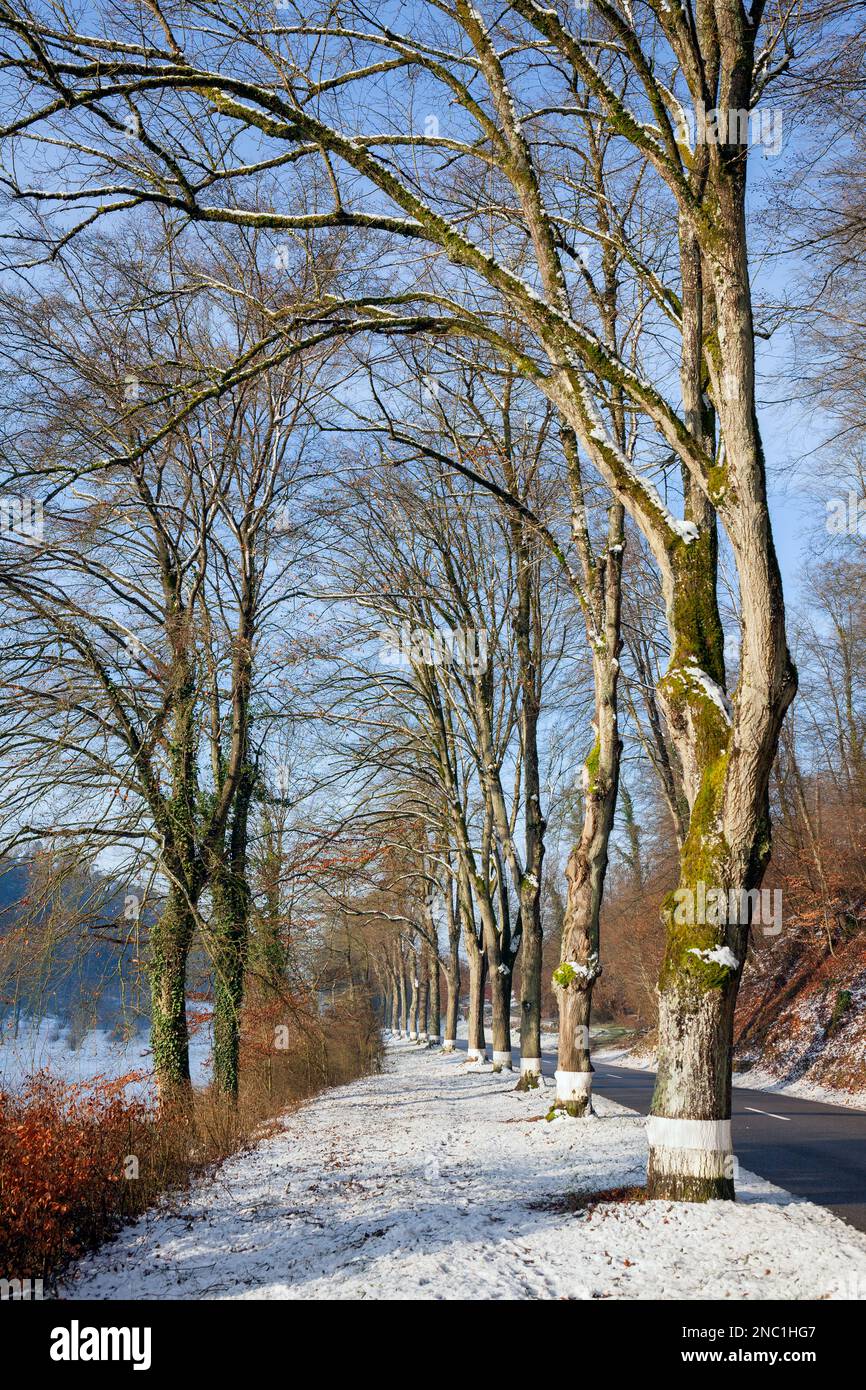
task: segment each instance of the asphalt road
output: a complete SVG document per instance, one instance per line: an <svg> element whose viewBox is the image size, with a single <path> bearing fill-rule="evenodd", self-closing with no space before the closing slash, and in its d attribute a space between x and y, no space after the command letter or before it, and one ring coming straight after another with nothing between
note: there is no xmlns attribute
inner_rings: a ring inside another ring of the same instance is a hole
<svg viewBox="0 0 866 1390"><path fill-rule="evenodd" d="M735 1156L742 1166L798 1196L824 1206L862 1232L866 1230L866 1111L810 1101L783 1093L754 1090L736 1083L733 1090L732 1127ZM641 1114L648 1114L655 1080L653 1072L595 1061L594 1089L603 1095ZM556 1054L545 1052L542 1059L543 1074L552 1076L556 1066Z"/></svg>

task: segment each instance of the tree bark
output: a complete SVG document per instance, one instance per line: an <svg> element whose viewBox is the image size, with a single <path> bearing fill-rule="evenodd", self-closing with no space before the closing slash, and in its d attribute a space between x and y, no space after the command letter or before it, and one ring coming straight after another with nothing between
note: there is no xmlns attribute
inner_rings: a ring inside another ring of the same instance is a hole
<svg viewBox="0 0 866 1390"><path fill-rule="evenodd" d="M562 934L561 963L554 975L559 1011L558 1060L555 1107L576 1118L591 1113L592 1071L589 1034L593 986L600 973L600 915L609 843L616 807L621 749L616 696L618 665L615 658L619 640L618 606L611 618L605 649L594 654L595 707L597 739L584 768L584 816L580 840L570 854L566 870L567 890Z"/></svg>
<svg viewBox="0 0 866 1390"><path fill-rule="evenodd" d="M194 932L194 915L179 889L171 889L161 915L150 932L149 968L151 991L151 1041L155 1074L161 1098L170 1098L190 1083L189 1038L186 1008L186 979L187 959Z"/></svg>
<svg viewBox="0 0 866 1390"><path fill-rule="evenodd" d="M408 1036L410 1041L417 1041L418 1033L419 993L418 962L414 952L409 956L410 980L410 988L409 1025Z"/></svg>
<svg viewBox="0 0 866 1390"><path fill-rule="evenodd" d="M694 1200L734 1196L730 1126L731 1060L733 1013L748 942L750 912L740 912L741 894L760 886L770 853L769 779L783 717L796 688L796 674L787 648L783 594L767 508L765 470L754 396L754 342L744 209L745 160L714 169L719 227L712 254L701 255L696 233L686 222L681 237L684 324L681 381L688 422L710 442L715 422L702 390L706 370L726 449L712 489L735 555L742 613L740 676L732 708L727 700L722 627L718 611L715 513L705 494L686 479L686 515L702 523L699 540L671 545L666 598L672 645L669 667L659 684L659 696L681 764L690 817L681 856L679 890L664 905L667 945L659 983L659 1062L648 1135L650 1144L648 1190L652 1197ZM707 290L712 301L715 336L707 339ZM704 910L710 890L717 894L712 914Z"/></svg>
<svg viewBox="0 0 866 1390"><path fill-rule="evenodd" d="M494 1070L512 1069L512 1055L510 1025L511 975L510 967L501 954L499 932L488 903L482 902L479 906L484 927L484 951L490 985L492 1013L492 1038Z"/></svg>
<svg viewBox="0 0 866 1390"><path fill-rule="evenodd" d="M399 999L396 973L392 973L392 984L390 994L389 1026L392 1034L396 1035L398 1030L399 1022Z"/></svg>
<svg viewBox="0 0 866 1390"><path fill-rule="evenodd" d="M486 958L472 932L473 944L468 946L469 964L468 1050L468 1059L473 1060L485 1059L486 1053L484 1018L484 1001L486 965Z"/></svg>
<svg viewBox="0 0 866 1390"><path fill-rule="evenodd" d="M532 916L531 921L523 927L520 958L521 1022L520 1028L521 1072L520 1089L537 1089L541 1072L541 981L543 942L541 924L540 895L533 890L528 908Z"/></svg>
<svg viewBox="0 0 866 1390"><path fill-rule="evenodd" d="M418 1029L418 1042L427 1044L429 1033L429 1005L430 993L429 958L427 949L422 947L420 952L419 967Z"/></svg>
<svg viewBox="0 0 866 1390"><path fill-rule="evenodd" d="M409 1037L409 1016L407 1000L407 992L405 968L405 964L401 957L399 962L398 971L399 999L399 1017L398 1036Z"/></svg>
<svg viewBox="0 0 866 1390"><path fill-rule="evenodd" d="M440 963L438 954L431 945L429 950L428 963L429 995L429 1010L428 1027L429 1041L431 1045L439 1045L441 1038L440 1029L441 1025L440 972Z"/></svg>
<svg viewBox="0 0 866 1390"><path fill-rule="evenodd" d="M231 875L223 875L211 884L213 919L210 942L214 975L213 1054L213 1077L216 1090L232 1098L237 1098L239 1086L241 1023L245 968L248 940L250 896L245 879L237 880Z"/></svg>
<svg viewBox="0 0 866 1390"><path fill-rule="evenodd" d="M460 933L460 923L458 914L455 910L453 887L449 882L447 889L446 905L448 940L448 955L445 970L447 993L446 1017L443 1050L449 1052L454 1050L456 1043L460 999L461 977L459 949Z"/></svg>

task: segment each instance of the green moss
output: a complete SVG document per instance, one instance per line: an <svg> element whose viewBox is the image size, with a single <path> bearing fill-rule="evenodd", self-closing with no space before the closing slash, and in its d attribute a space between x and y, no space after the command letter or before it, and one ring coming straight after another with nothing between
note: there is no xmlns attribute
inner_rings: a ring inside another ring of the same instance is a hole
<svg viewBox="0 0 866 1390"><path fill-rule="evenodd" d="M669 669L674 670L687 664L696 664L720 685L724 686L724 635L717 602L717 541L712 529L705 529L696 539L688 542L678 538L671 547L670 556L674 574L674 591L672 625L675 641Z"/></svg>
<svg viewBox="0 0 866 1390"><path fill-rule="evenodd" d="M725 881L724 869L728 855L728 847L719 826L728 756L726 748L706 768L690 819L689 830L682 850L679 888L697 895L698 885L702 883L706 889L720 887ZM707 961L694 952L712 949L718 942L719 927L713 923L678 921L676 916L677 900L672 892L664 901L663 914L667 930L667 945L659 983L662 989L675 978L686 980L702 992L723 987L730 977L730 969L713 961Z"/></svg>
<svg viewBox="0 0 866 1390"><path fill-rule="evenodd" d="M577 1099L566 1101L559 1100L554 1102L545 1119L549 1122L566 1114L571 1118L583 1118L593 1113L587 1096Z"/></svg>
<svg viewBox="0 0 866 1390"><path fill-rule="evenodd" d="M600 742L597 738L584 763L586 771L587 791L590 795L595 795L599 789L600 747Z"/></svg>
<svg viewBox="0 0 866 1390"><path fill-rule="evenodd" d="M660 1200L680 1202L703 1202L713 1200L735 1200L734 1180L729 1177L699 1177L677 1174L660 1174L651 1172L648 1179L647 1194L650 1200Z"/></svg>
<svg viewBox="0 0 866 1390"><path fill-rule="evenodd" d="M720 506L724 503L730 503L736 500L736 496L730 485L727 466L723 464L715 464L708 470L707 477L708 491L710 499L716 507Z"/></svg>
<svg viewBox="0 0 866 1390"><path fill-rule="evenodd" d="M572 982L578 978L578 973L570 963L564 962L559 965L552 975L552 984L561 988L567 988Z"/></svg>
<svg viewBox="0 0 866 1390"><path fill-rule="evenodd" d="M829 1035L834 1031L852 1005L852 993L848 990L840 990L837 994L827 1031Z"/></svg>

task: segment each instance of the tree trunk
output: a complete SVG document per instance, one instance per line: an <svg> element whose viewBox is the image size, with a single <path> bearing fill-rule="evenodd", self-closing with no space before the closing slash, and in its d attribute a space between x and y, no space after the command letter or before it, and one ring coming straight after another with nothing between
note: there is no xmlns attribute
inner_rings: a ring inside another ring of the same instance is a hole
<svg viewBox="0 0 866 1390"><path fill-rule="evenodd" d="M486 1058L486 1047L484 1025L484 1002L486 957L475 940L474 946L469 948L469 998L468 1021L468 1060L482 1060Z"/></svg>
<svg viewBox="0 0 866 1390"><path fill-rule="evenodd" d="M482 909L486 961L491 990L493 1062L495 1071L512 1068L512 1054L510 1029L511 971L507 963L502 960L496 923L488 904L483 904Z"/></svg>
<svg viewBox="0 0 866 1390"><path fill-rule="evenodd" d="M398 972L399 996L399 1016L398 1037L408 1037L409 1029L409 1017L407 1001L407 992L405 966L401 959Z"/></svg>
<svg viewBox="0 0 866 1390"><path fill-rule="evenodd" d="M623 509L615 503L609 516L609 550L606 564L594 572L597 584L595 604L600 629L592 646L596 740L584 766L584 814L580 839L571 852L566 869L567 889L561 943L561 961L553 977L559 1008L558 1059L555 1106L576 1119L592 1112L592 1067L590 1055L590 1026L593 985L600 974L600 916L609 845L617 802L621 745L619 734L617 693L619 670Z"/></svg>
<svg viewBox="0 0 866 1390"><path fill-rule="evenodd" d="M429 968L426 951L423 951L423 959L419 964L420 975L418 1009L418 1042L427 1044L429 1031L429 1001L430 993Z"/></svg>
<svg viewBox="0 0 866 1390"><path fill-rule="evenodd" d="M389 1022L390 1030L393 1035L397 1034L399 1022L399 1000L396 977L392 979L392 987L390 995L390 1007Z"/></svg>
<svg viewBox="0 0 866 1390"><path fill-rule="evenodd" d="M418 1033L419 989L418 963L413 954L410 958L410 964L411 974L410 978L411 996L409 1012L409 1027L408 1036L410 1041L417 1041Z"/></svg>
<svg viewBox="0 0 866 1390"><path fill-rule="evenodd" d="M431 1045L439 1045L441 1038L440 1034L441 1012L440 987L440 963L438 954L431 946L428 961L429 993L429 1020L428 1024L429 1038Z"/></svg>
<svg viewBox="0 0 866 1390"><path fill-rule="evenodd" d="M586 766L587 781L582 837L571 853L566 869L567 891L562 933L561 962L554 975L559 1008L558 1064L555 1106L576 1118L591 1112L592 1072L589 1034L593 985L601 972L599 922L604 881L608 858L608 844L615 811L620 750L615 708L600 710L599 728L605 727L604 735L596 744Z"/></svg>
<svg viewBox="0 0 866 1390"><path fill-rule="evenodd" d="M541 919L540 890L532 884L521 909L523 924L520 953L521 1019L520 1033L521 1071L520 1090L537 1089L541 1073L541 978L543 943Z"/></svg>
<svg viewBox="0 0 866 1390"><path fill-rule="evenodd" d="M739 973L717 969L718 976L727 975L719 984L688 979L680 972L661 990L659 1017L659 1060L652 1112L647 1125L649 1147L648 1189L654 1198L691 1201L734 1197L734 1178L730 1123L733 1019Z"/></svg>
<svg viewBox="0 0 866 1390"><path fill-rule="evenodd" d="M160 1096L165 1099L190 1086L189 1041L186 1007L186 978L187 960L194 930L193 915L179 889L171 889L161 915L150 932L149 970L151 989L151 1041L154 1069Z"/></svg>
<svg viewBox="0 0 866 1390"><path fill-rule="evenodd" d="M239 1083L241 1020L249 922L250 895L246 882L224 873L211 883L211 893L214 918L210 934L210 944L214 974L213 1057L213 1078L216 1089L231 1098L237 1098Z"/></svg>
<svg viewBox="0 0 866 1390"><path fill-rule="evenodd" d="M446 903L447 908L448 956L445 971L447 991L447 1004L443 1050L450 1053L455 1049L456 1043L460 1001L461 975L459 951L460 931L459 917L456 911L452 889L449 884Z"/></svg>
<svg viewBox="0 0 866 1390"><path fill-rule="evenodd" d="M210 879L213 919L210 942L214 969L213 1075L216 1089L235 1101L238 1095L240 1076L241 1015L249 935L252 897L247 878L248 820L254 785L254 774L251 765L244 765L236 793L230 830L224 852L212 868Z"/></svg>
<svg viewBox="0 0 866 1390"><path fill-rule="evenodd" d="M757 604L754 591L743 604L752 608L750 623L745 623L736 709L726 705L722 630L715 604L715 537L703 544L696 541L678 561L670 622L674 643L670 664L658 690L679 755L690 809L689 827L681 856L679 889L664 902L667 945L659 982L659 1060L648 1135L650 1147L648 1190L652 1198L694 1200L734 1196L730 1117L733 1012L749 936L751 901L747 894L760 886L770 851L769 778L784 712L793 695L796 677L787 652L780 581L770 538L765 538L764 571L741 570L741 590L765 588L764 603Z"/></svg>

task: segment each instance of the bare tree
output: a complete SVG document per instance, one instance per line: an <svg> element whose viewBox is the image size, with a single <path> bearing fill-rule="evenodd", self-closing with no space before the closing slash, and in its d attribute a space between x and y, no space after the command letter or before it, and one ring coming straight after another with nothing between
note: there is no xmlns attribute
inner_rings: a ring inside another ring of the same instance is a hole
<svg viewBox="0 0 866 1390"><path fill-rule="evenodd" d="M172 423L173 405L238 354L262 327L242 296L225 303L220 343L203 305L206 264L195 267L196 286L184 281L162 236L137 241L148 263L130 259L129 245L88 245L89 264L74 260L65 272L65 292L7 297L16 409L28 432L8 441L7 479L26 495L46 493L46 533L37 544L13 543L0 573L17 637L5 654L5 747L22 768L6 807L14 822L12 845L54 841L88 847L92 856L122 846L162 900L149 934L154 1065L163 1091L189 1083L185 964L197 927L212 956L215 982L214 1057L216 1085L230 1095L237 1092L240 1009L251 900L247 861L249 816L257 780L253 701L267 686L267 651L295 583L286 567L291 537L278 523L312 461L309 405L321 359L302 368L296 358ZM161 442L124 465L105 462L106 438L132 455L149 431ZM255 732L260 748L276 718L274 707ZM242 237L232 247L239 268L248 250Z"/></svg>

